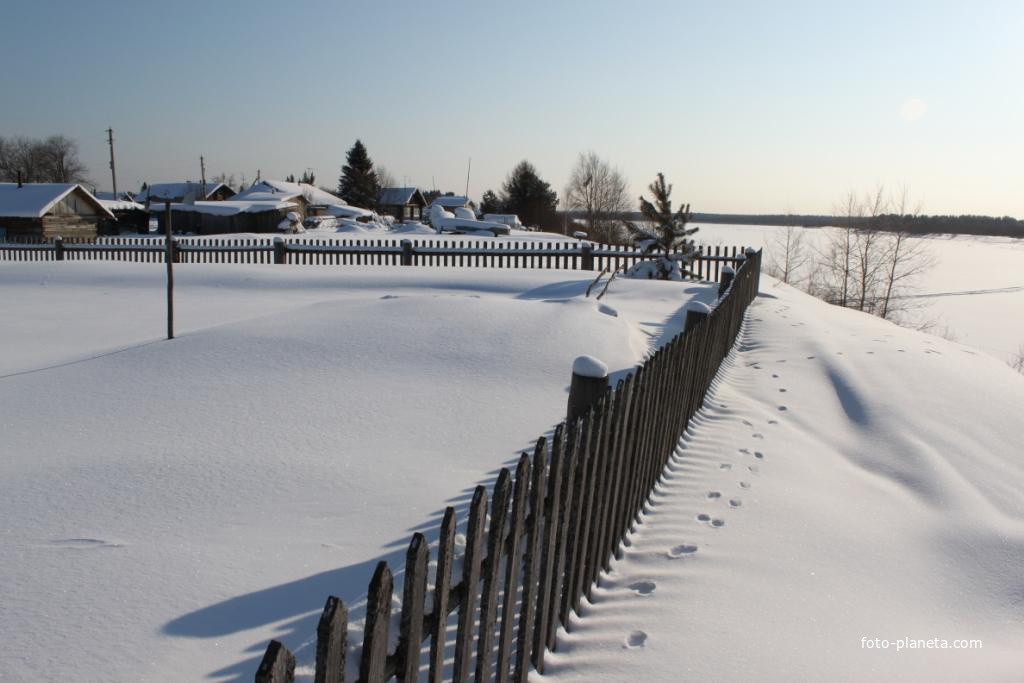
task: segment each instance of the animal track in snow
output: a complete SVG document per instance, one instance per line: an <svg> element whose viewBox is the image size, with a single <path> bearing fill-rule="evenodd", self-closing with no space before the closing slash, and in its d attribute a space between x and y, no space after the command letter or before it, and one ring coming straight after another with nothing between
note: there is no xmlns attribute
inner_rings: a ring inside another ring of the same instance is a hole
<svg viewBox="0 0 1024 683"><path fill-rule="evenodd" d="M755 473L755 474L759 472L759 467L756 465L750 465L749 467L748 465L748 469L751 473Z"/></svg>
<svg viewBox="0 0 1024 683"><path fill-rule="evenodd" d="M732 465L727 463L724 463L720 464L720 469L723 470L728 470L732 468Z"/></svg>
<svg viewBox="0 0 1024 683"><path fill-rule="evenodd" d="M708 500L709 499L716 499L721 497L721 492L717 491L709 491L707 495Z"/></svg>
<svg viewBox="0 0 1024 683"><path fill-rule="evenodd" d="M764 453L760 451L756 451L754 454L755 457L759 459L764 459Z"/></svg>
<svg viewBox="0 0 1024 683"><path fill-rule="evenodd" d="M666 554L669 559L679 559L688 555L695 553L698 549L696 545L684 544L683 544L672 547Z"/></svg>
<svg viewBox="0 0 1024 683"><path fill-rule="evenodd" d="M763 434L758 432L759 433L753 433L751 436L756 439L764 439L764 435Z"/></svg>
<svg viewBox="0 0 1024 683"><path fill-rule="evenodd" d="M748 420L743 420L742 423L747 426L753 426L753 423Z"/></svg>
<svg viewBox="0 0 1024 683"><path fill-rule="evenodd" d="M742 500L737 498L729 499L729 503L731 507L740 507L742 504Z"/></svg>
<svg viewBox="0 0 1024 683"><path fill-rule="evenodd" d="M745 454L750 454L750 450L747 448L740 448L739 450L738 448L738 452Z"/></svg>
<svg viewBox="0 0 1024 683"><path fill-rule="evenodd" d="M644 581L639 581L629 585L628 588L639 595L646 596L652 594L656 588L655 582L646 580Z"/></svg>
<svg viewBox="0 0 1024 683"><path fill-rule="evenodd" d="M745 489L749 489L751 486L750 482L744 481L740 481L739 483L740 487L744 488Z"/></svg>
<svg viewBox="0 0 1024 683"><path fill-rule="evenodd" d="M81 549L104 548L118 548L123 546L123 544L94 538L68 538L66 539L57 539L49 541L50 545L65 549L71 549L76 550Z"/></svg>
<svg viewBox="0 0 1024 683"><path fill-rule="evenodd" d="M712 518L709 514L702 513L697 516L697 520L701 522L709 523L712 527L719 528L725 526L725 521L720 518Z"/></svg>
<svg viewBox="0 0 1024 683"><path fill-rule="evenodd" d="M785 388L780 388L778 391L781 393L786 393L788 390Z"/></svg>
<svg viewBox="0 0 1024 683"><path fill-rule="evenodd" d="M772 374L772 378L779 378L779 375L774 373Z"/></svg>
<svg viewBox="0 0 1024 683"><path fill-rule="evenodd" d="M624 649L632 649L645 647L648 636L644 631L637 630L631 632L623 645Z"/></svg>
<svg viewBox="0 0 1024 683"><path fill-rule="evenodd" d="M770 419L766 422L771 425L775 425L779 424L778 420Z"/></svg>
<svg viewBox="0 0 1024 683"><path fill-rule="evenodd" d="M811 360L816 358L816 356L810 355L812 356L807 356L806 359Z"/></svg>
<svg viewBox="0 0 1024 683"><path fill-rule="evenodd" d="M787 411L788 409L788 407L784 405L780 405L779 407L778 405L778 411L783 412Z"/></svg>

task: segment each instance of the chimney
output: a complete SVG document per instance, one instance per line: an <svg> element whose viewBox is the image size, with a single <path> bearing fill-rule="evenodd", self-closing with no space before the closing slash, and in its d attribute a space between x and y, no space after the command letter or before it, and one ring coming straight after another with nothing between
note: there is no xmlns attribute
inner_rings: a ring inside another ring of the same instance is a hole
<svg viewBox="0 0 1024 683"><path fill-rule="evenodd" d="M21 170L20 172L20 169L17 173L17 184L18 188L22 188L23 187Z"/></svg>

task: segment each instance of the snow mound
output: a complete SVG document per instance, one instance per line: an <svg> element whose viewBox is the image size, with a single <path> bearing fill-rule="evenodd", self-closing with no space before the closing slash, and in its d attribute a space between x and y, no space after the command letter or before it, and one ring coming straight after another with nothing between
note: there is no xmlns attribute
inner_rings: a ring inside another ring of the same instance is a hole
<svg viewBox="0 0 1024 683"><path fill-rule="evenodd" d="M603 378L608 376L608 368L606 364L599 359L592 356L584 355L576 358L573 363L572 370L573 374L583 377L594 378Z"/></svg>

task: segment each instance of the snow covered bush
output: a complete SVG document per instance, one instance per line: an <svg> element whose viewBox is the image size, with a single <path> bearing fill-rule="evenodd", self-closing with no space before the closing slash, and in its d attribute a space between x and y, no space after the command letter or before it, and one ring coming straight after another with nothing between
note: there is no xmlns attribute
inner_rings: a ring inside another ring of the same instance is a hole
<svg viewBox="0 0 1024 683"><path fill-rule="evenodd" d="M644 255L644 259L628 270L625 277L668 280L682 280L684 273L683 267L691 262L695 253L694 241L686 238L697 232L698 228L686 228L687 224L692 218L689 204L683 205L673 213L671 199L672 185L666 183L663 173L657 173L657 179L648 186L654 198L653 203L640 196L640 210L646 221L643 225L629 222L625 225L633 240Z"/></svg>

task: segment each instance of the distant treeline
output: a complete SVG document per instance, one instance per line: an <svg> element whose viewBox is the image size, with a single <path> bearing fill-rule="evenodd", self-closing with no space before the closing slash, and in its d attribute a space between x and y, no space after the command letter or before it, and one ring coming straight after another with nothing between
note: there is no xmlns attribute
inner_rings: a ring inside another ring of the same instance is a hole
<svg viewBox="0 0 1024 683"><path fill-rule="evenodd" d="M998 217L971 215L947 216L908 215L904 216L889 214L873 217L852 218L817 215L771 215L694 213L693 222L748 225L819 227L850 225L857 228L872 228L884 231L901 231L913 234L957 234L1003 236L1024 238L1024 221L1009 217ZM642 220L640 213L628 215L628 220Z"/></svg>

